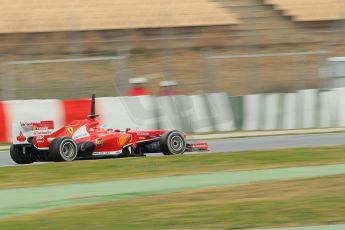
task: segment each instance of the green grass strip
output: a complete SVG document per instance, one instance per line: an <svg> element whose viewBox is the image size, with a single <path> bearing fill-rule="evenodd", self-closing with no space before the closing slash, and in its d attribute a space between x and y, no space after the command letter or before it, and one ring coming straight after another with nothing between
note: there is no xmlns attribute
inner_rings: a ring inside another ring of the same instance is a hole
<svg viewBox="0 0 345 230"><path fill-rule="evenodd" d="M114 181L104 182L51 186L15 189L6 189L0 191L0 217L5 217L19 215L50 208L64 207L81 204L99 202L107 200L125 199L139 196L161 194L215 186L244 184L253 183L264 181L293 179L307 178L345 174L345 164L332 165L300 167L234 172L224 172L182 176L177 176L132 180Z"/></svg>
<svg viewBox="0 0 345 230"><path fill-rule="evenodd" d="M116 159L85 161L80 161L65 163L59 163L30 166L16 167L6 167L0 168L0 189L11 188L40 186L41 185L50 185L107 181L114 180L137 179L166 176L186 175L224 171L232 171L262 169L291 167L330 164L336 164L345 163L345 146L338 147L308 148L264 151L257 151L233 153L208 154L176 156L170 156L139 158Z"/></svg>
<svg viewBox="0 0 345 230"><path fill-rule="evenodd" d="M344 230L345 228L345 224L340 224L336 225L331 225L315 226L297 227L278 228L274 228L266 229L268 228L262 229L257 229L260 230Z"/></svg>

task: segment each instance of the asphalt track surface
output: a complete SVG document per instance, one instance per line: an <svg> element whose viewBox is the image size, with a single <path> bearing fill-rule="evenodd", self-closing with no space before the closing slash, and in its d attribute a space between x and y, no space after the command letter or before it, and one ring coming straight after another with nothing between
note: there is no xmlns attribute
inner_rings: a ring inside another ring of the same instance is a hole
<svg viewBox="0 0 345 230"><path fill-rule="evenodd" d="M230 139L208 140L210 151L206 153L225 152L245 151L260 150L266 150L289 148L317 147L328 146L345 145L345 133L327 133L325 134L317 134L295 135L274 136L256 137L230 138ZM8 166L12 166L16 164L11 160L9 154L9 150L4 151L0 152L0 167ZM148 156L158 156L162 154L148 154ZM189 154L194 154L192 153L186 153ZM206 154L205 152L201 154ZM32 164L34 165L38 163Z"/></svg>

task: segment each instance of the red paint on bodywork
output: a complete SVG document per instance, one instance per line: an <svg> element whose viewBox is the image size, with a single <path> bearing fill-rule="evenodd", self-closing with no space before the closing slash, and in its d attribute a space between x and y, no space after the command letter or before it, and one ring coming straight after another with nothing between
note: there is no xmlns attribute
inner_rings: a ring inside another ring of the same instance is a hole
<svg viewBox="0 0 345 230"><path fill-rule="evenodd" d="M154 139L160 136L167 131L163 130L135 131L126 130L128 131L120 132L117 130L108 130L101 127L98 120L88 119L84 119L82 120L76 120L70 123L66 126L61 128L50 135L47 135L43 137L35 136L33 142L35 146L40 149L48 149L50 144L49 139L51 140L55 138L60 137L68 136L74 139L76 143L88 142L92 142L95 146L95 152L106 152L121 151L125 146L132 145L134 148L138 144L136 143ZM84 130L85 128L85 132L80 133L79 130Z"/></svg>

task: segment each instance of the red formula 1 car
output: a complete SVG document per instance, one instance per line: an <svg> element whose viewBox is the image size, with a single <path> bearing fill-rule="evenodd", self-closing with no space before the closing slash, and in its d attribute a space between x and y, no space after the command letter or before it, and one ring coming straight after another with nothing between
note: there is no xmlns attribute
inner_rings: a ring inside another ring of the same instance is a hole
<svg viewBox="0 0 345 230"><path fill-rule="evenodd" d="M38 161L72 161L76 159L85 159L111 156L116 157L145 156L145 153L155 153L160 152L166 155L173 155L182 154L186 151L208 151L208 143L186 143L186 134L180 131L174 130L170 131L164 130L132 131L129 128L124 131L103 128L100 124L95 113L95 96L92 94L91 107L91 114L85 120L76 120L54 132L54 121L26 122L21 122L18 124L13 124L12 133L13 144L11 146L10 153L12 160L19 164L26 164Z"/></svg>

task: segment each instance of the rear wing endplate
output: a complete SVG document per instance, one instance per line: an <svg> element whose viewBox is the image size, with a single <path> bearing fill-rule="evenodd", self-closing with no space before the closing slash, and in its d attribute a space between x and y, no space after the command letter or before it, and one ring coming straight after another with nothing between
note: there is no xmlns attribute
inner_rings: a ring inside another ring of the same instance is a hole
<svg viewBox="0 0 345 230"><path fill-rule="evenodd" d="M15 144L29 144L28 139L29 137L38 136L50 135L54 130L54 123L51 119L47 121L43 121L23 122L13 123L12 126L12 143Z"/></svg>

